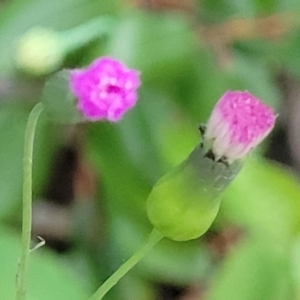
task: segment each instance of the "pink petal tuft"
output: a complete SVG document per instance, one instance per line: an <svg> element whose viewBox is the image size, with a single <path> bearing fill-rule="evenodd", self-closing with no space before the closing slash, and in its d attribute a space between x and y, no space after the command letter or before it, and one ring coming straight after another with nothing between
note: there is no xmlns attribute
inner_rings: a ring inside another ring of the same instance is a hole
<svg viewBox="0 0 300 300"><path fill-rule="evenodd" d="M87 119L92 121L103 120L107 120L113 122L119 121L127 111L135 105L137 100L137 90L140 85L140 75L138 71L130 69L117 60L107 57L103 57L94 61L87 69L71 71L70 86L71 90L78 100L78 108Z"/></svg>
<svg viewBox="0 0 300 300"><path fill-rule="evenodd" d="M246 91L227 91L220 99L216 105L208 122L205 138L212 141L212 149L218 158L225 157L231 162L244 156L252 149L258 145L270 132L274 126L276 117L272 108L266 105L253 95Z"/></svg>

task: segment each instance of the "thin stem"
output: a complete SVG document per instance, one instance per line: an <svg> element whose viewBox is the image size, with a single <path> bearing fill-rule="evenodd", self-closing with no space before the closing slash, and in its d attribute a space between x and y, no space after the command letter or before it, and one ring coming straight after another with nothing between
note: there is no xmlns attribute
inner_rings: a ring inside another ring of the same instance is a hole
<svg viewBox="0 0 300 300"><path fill-rule="evenodd" d="M65 31L60 33L62 42L63 42L65 49L67 53L85 45L90 42L108 33L115 26L116 22L112 17L106 16L101 16L74 28Z"/></svg>
<svg viewBox="0 0 300 300"><path fill-rule="evenodd" d="M21 300L25 299L26 289L25 289L27 277L27 272L28 258L30 251L31 230L32 214L32 170L33 150L34 136L37 122L40 115L43 109L43 103L38 103L31 111L28 119L26 128L25 133L24 150L23 159L23 202L22 225L22 244L21 255L17 275L16 300Z"/></svg>
<svg viewBox="0 0 300 300"><path fill-rule="evenodd" d="M147 252L153 248L153 246L157 244L163 237L163 235L157 231L158 230L153 229L148 238L148 239L145 244L122 265L120 266L118 270L109 277L100 287L95 293L94 295L89 298L89 300L101 300L114 285L143 258Z"/></svg>

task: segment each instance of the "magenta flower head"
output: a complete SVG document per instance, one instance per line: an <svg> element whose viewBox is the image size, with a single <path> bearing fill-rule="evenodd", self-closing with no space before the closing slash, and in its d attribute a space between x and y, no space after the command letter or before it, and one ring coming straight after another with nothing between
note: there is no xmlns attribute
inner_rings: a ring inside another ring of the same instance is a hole
<svg viewBox="0 0 300 300"><path fill-rule="evenodd" d="M135 105L137 100L137 90L140 85L140 75L138 71L130 69L117 60L107 57L103 57L96 60L86 69L76 69L70 72L70 88L72 92L78 99L77 107L86 119L93 121L106 120L113 122L119 121L127 111Z"/></svg>
<svg viewBox="0 0 300 300"><path fill-rule="evenodd" d="M218 213L222 198L221 194L236 177L244 165L244 156L261 142L273 128L276 117L272 109L264 104L258 99L246 91L228 91L221 98L216 105L207 124L200 127L202 139L186 159L164 176L156 183L147 199L147 211L148 217L153 226L164 236L177 241L183 241L198 238L208 230Z"/></svg>
<svg viewBox="0 0 300 300"><path fill-rule="evenodd" d="M216 159L225 158L230 163L245 156L249 151L257 146L270 132L274 126L276 117L273 110L247 91L227 91L218 101L207 124L205 139L212 142L211 147Z"/></svg>

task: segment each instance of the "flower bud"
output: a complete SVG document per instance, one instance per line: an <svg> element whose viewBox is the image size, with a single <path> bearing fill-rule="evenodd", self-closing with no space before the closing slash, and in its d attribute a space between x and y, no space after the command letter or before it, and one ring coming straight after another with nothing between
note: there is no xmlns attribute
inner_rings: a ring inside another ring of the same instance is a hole
<svg viewBox="0 0 300 300"><path fill-rule="evenodd" d="M110 17L106 16L102 16L91 20L90 21L65 31L58 32L50 28L40 27L34 27L28 30L18 41L16 51L16 61L17 67L31 74L36 76L48 74L60 68L67 54L79 48L104 35L112 29L115 25L115 21Z"/></svg>
<svg viewBox="0 0 300 300"><path fill-rule="evenodd" d="M38 27L34 27L25 33L21 38L18 43L16 57L16 62L18 67L34 75L40 75L51 72L58 68L61 64L64 58L64 53L62 48L59 34L53 30L46 28Z"/></svg>
<svg viewBox="0 0 300 300"><path fill-rule="evenodd" d="M220 161L215 161L205 150L203 144L199 144L185 161L161 178L155 185L147 200L147 211L149 219L156 229L169 238L178 241L183 241L197 238L206 232L214 220L218 212L220 204L220 199L219 195L237 174L241 168L241 164L237 163L230 165Z"/></svg>
<svg viewBox="0 0 300 300"><path fill-rule="evenodd" d="M69 86L70 78L70 71L64 70L53 74L55 75L50 76L46 83L42 94L41 101L44 105L44 112L50 120L56 123L67 124L75 124L86 120L77 108L77 101L76 99L70 90Z"/></svg>
<svg viewBox="0 0 300 300"><path fill-rule="evenodd" d="M205 139L211 142L212 150L217 159L224 157L229 163L233 161L241 158L248 154L250 150L255 148L270 132L274 126L276 117L272 109L264 104L257 98L248 92L234 91L227 91L220 99L216 105L207 124L207 129L205 135Z"/></svg>
<svg viewBox="0 0 300 300"><path fill-rule="evenodd" d="M52 75L46 83L42 96L42 101L45 107L45 111L52 120L61 123L75 123L85 121L107 121L116 122L120 121L124 114L136 104L137 100L137 90L140 84L139 73L138 71L130 69L117 60L107 57L103 57L96 60L86 69L64 70Z"/></svg>
<svg viewBox="0 0 300 300"><path fill-rule="evenodd" d="M149 219L153 226L165 236L176 241L183 241L198 238L206 232L214 220L218 212L221 200L220 194L236 176L241 169L244 156L262 141L273 128L276 117L272 110L248 92L233 91L225 93L216 105L206 127L202 127L203 133L203 142L195 148L187 159L164 176L156 183L147 200L147 211Z"/></svg>
<svg viewBox="0 0 300 300"><path fill-rule="evenodd" d="M108 57L102 57L93 62L87 69L75 70L71 71L70 83L70 87L75 96L78 98L78 108L85 118L91 121L106 120L113 122L119 121L127 111L135 105L137 100L137 90L140 85L139 71L131 70L119 61Z"/></svg>

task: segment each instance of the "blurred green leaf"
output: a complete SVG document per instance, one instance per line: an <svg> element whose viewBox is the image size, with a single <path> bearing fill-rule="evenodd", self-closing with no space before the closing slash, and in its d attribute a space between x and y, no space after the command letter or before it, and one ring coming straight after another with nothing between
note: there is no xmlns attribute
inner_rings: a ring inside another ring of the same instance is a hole
<svg viewBox="0 0 300 300"><path fill-rule="evenodd" d="M124 15L119 24L115 32L108 43L107 49L107 53L126 62L131 66L135 67L142 71L144 81L149 80L154 80L156 84L168 82L170 78L180 75L188 62L191 61L191 54L196 52L197 38L188 22L187 18L180 14L156 13L137 11L133 11Z"/></svg>
<svg viewBox="0 0 300 300"><path fill-rule="evenodd" d="M30 268L27 293L28 295L27 300L37 300L41 299L45 300L86 299L88 295L88 293L82 281L74 276L67 266L63 266L59 258L40 249L30 254ZM1 228L0 233L1 240L0 247L1 266L0 271L0 299L13 299L15 294L15 279L20 249L19 237L15 236L11 233Z"/></svg>
<svg viewBox="0 0 300 300"><path fill-rule="evenodd" d="M300 3L296 0L241 0L219 0L213 1L205 0L201 2L200 6L202 9L202 13L201 11L202 18L211 22L222 22L232 18L253 18L257 17L266 16L273 14L289 11L291 12L295 10L300 8Z"/></svg>
<svg viewBox="0 0 300 300"><path fill-rule="evenodd" d="M141 176L136 166L129 161L128 149L124 148L120 139L118 131L110 124L91 125L89 132L89 140L90 146L88 150L89 159L94 166L97 172L104 183L104 189L109 195L109 205L116 209L137 215L141 213L145 212L143 201L150 190L150 186L146 179ZM134 206L135 210L131 210Z"/></svg>
<svg viewBox="0 0 300 300"><path fill-rule="evenodd" d="M26 106L15 103L10 105L6 103L1 106L0 113L0 174L1 172L0 185L1 192L0 197L0 218L7 217L17 207L21 204L23 171L22 170L23 144L25 128L29 112ZM34 150L34 162L33 166L34 172L34 192L38 192L47 177L48 172L53 152L58 141L57 135L57 131L52 128L50 130L50 124L45 121L42 116L37 129Z"/></svg>
<svg viewBox="0 0 300 300"><path fill-rule="evenodd" d="M275 110L279 108L279 97L280 93L275 81L274 74L272 74L267 61L264 61L259 58L249 58L249 55L245 55L238 52L235 56L230 73L228 73L229 77L228 88L232 90L247 90L252 93L259 98L268 105L272 106Z"/></svg>
<svg viewBox="0 0 300 300"><path fill-rule="evenodd" d="M287 68L289 72L290 71L292 75L296 76L299 80L300 76L300 57L299 53L300 41L300 31L296 30L288 35L285 39L281 44L281 46L280 50L278 54L282 64Z"/></svg>
<svg viewBox="0 0 300 300"><path fill-rule="evenodd" d="M23 141L26 120L27 118L27 111L23 109L19 109L14 106L10 106L4 105L0 111L0 152L0 167L1 173L0 188L1 192L0 197L0 216L2 217L8 214L11 210L21 199L22 175L22 163Z"/></svg>
<svg viewBox="0 0 300 300"><path fill-rule="evenodd" d="M295 178L289 173L280 167L273 164L261 161L250 160L237 178L225 192L222 206L222 212L230 222L236 222L247 229L250 234L263 240L267 240L271 243L279 243L284 247L288 246L295 234L299 234L300 224L300 189L299 184Z"/></svg>
<svg viewBox="0 0 300 300"><path fill-rule="evenodd" d="M251 0L241 0L243 1L235 0L220 0L214 1L204 0L201 4L203 10L202 14L204 18L212 22L221 22L233 17L241 18L250 17L254 17L257 7L256 2Z"/></svg>
<svg viewBox="0 0 300 300"><path fill-rule="evenodd" d="M241 244L231 253L224 263L221 270L216 276L211 285L208 295L208 300L261 300L288 300L293 299L291 288L288 259L285 253L280 252L277 248L272 247L263 242L249 241Z"/></svg>
<svg viewBox="0 0 300 300"><path fill-rule="evenodd" d="M155 292L153 288L152 287L150 282L144 279L139 276L135 276L131 273L128 274L128 275L123 278L120 282L119 286L117 288L119 291L119 298L122 299L132 299L147 300L151 300L155 299Z"/></svg>

